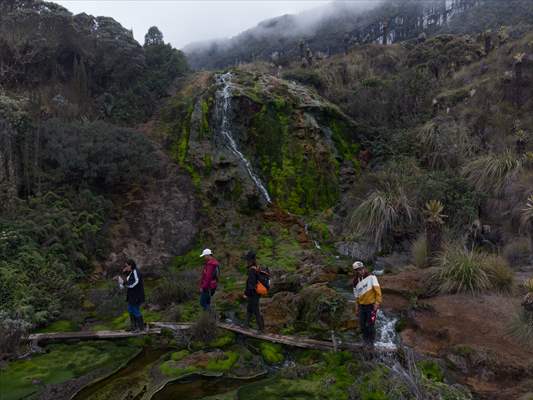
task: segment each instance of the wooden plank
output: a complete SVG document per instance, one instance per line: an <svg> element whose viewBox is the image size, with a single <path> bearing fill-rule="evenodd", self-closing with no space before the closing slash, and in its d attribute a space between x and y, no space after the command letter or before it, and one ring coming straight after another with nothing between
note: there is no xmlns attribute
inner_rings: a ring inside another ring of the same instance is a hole
<svg viewBox="0 0 533 400"><path fill-rule="evenodd" d="M154 322L149 324L150 329L140 332L116 331L101 331L91 332L87 331L73 332L42 333L29 335L28 339L34 343L50 341L75 340L106 340L128 338L156 334L161 334L162 329L170 329L176 331L190 330L193 324L189 323ZM217 325L219 328L234 332L245 336L293 347L308 349L314 349L328 351L334 350L336 345L337 348L342 350L359 351L365 348L363 343L344 342L334 343L330 341L324 341L298 336L290 336L261 332L230 323L218 322ZM376 347L374 351L383 352L395 352L396 348L386 348Z"/></svg>
<svg viewBox="0 0 533 400"><path fill-rule="evenodd" d="M160 334L162 330L159 328L155 328L144 331L133 332L125 331L97 331L93 332L89 331L69 332L39 333L29 335L28 340L36 343L48 341L79 340L94 340L117 339L136 337L147 335Z"/></svg>

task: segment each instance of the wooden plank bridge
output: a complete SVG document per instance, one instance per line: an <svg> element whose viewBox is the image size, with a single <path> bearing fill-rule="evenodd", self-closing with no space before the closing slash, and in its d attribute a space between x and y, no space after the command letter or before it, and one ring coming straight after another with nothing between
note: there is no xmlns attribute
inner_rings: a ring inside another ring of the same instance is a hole
<svg viewBox="0 0 533 400"><path fill-rule="evenodd" d="M144 331L131 332L122 330L116 331L87 331L71 332L39 333L29 335L28 340L36 345L45 342L52 342L72 340L107 340L128 338L149 335L159 335L165 328L176 332L189 330L193 325L188 323L155 322L149 324L149 328ZM291 336L262 332L230 323L218 322L218 327L244 336L297 348L323 350L324 351L341 350L358 351L364 348L364 344L360 342L344 342L333 339L332 341L318 340L300 336ZM375 350L381 352L395 352L396 348L388 348L376 346Z"/></svg>

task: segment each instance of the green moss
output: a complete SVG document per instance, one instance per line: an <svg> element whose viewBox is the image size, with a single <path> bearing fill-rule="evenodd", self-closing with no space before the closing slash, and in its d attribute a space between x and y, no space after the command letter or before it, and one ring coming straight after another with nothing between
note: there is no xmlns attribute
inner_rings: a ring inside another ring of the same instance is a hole
<svg viewBox="0 0 533 400"><path fill-rule="evenodd" d="M242 400L253 399L305 399L328 400L348 400L349 393L348 388L353 385L354 377L350 371L357 368L350 353L340 353L336 354L328 353L322 353L323 358L318 353L315 361L320 364L315 364L316 368L311 372L302 378L285 379L282 375L269 380L245 386L238 391L238 398ZM308 355L316 356L311 351Z"/></svg>
<svg viewBox="0 0 533 400"><path fill-rule="evenodd" d="M210 348L222 348L234 343L235 339L235 334L231 332L227 331L222 331L224 332L208 344Z"/></svg>
<svg viewBox="0 0 533 400"><path fill-rule="evenodd" d="M200 304L198 299L194 299L190 301L179 305L179 308L182 322L195 322L200 314L201 310Z"/></svg>
<svg viewBox="0 0 533 400"><path fill-rule="evenodd" d="M45 327L40 329L35 332L40 333L63 332L74 332L79 330L79 326L75 322L67 320L58 320Z"/></svg>
<svg viewBox="0 0 533 400"><path fill-rule="evenodd" d="M299 262L300 253L302 249L299 243L291 234L287 229L273 229L270 235L261 235L258 240L258 248L261 249L257 252L258 258L262 264L270 267L274 267L288 271L295 271Z"/></svg>
<svg viewBox="0 0 533 400"><path fill-rule="evenodd" d="M171 357L171 360L175 361L179 361L186 357L190 354L188 350L180 350L180 351L172 353L170 357Z"/></svg>
<svg viewBox="0 0 533 400"><path fill-rule="evenodd" d="M268 185L268 190L279 205L286 210L300 214L305 214L315 210L322 210L336 203L338 198L337 179L337 171L338 163L332 155L325 154L318 149L316 144L311 138L303 137L294 137L290 123L295 118L291 104L284 99L280 97L267 104L263 104L261 110L252 117L249 133L253 147L253 151L256 155L261 173Z"/></svg>
<svg viewBox="0 0 533 400"><path fill-rule="evenodd" d="M421 372L424 377L430 380L438 382L444 382L444 374L440 366L436 362L429 360L424 360L417 363L417 365Z"/></svg>
<svg viewBox="0 0 533 400"><path fill-rule="evenodd" d="M203 264L202 260L199 256L203 250L198 243L192 249L185 254L177 256L172 260L171 267L174 269L191 269L200 268Z"/></svg>
<svg viewBox="0 0 533 400"><path fill-rule="evenodd" d="M161 371L165 376L173 378L177 378L186 376L196 372L198 372L198 368L194 366L181 367L177 367L174 361L170 360L162 363L159 367Z"/></svg>
<svg viewBox="0 0 533 400"><path fill-rule="evenodd" d="M139 348L122 342L85 342L81 344L68 345L64 344L51 345L47 347L47 353L35 356L31 359L12 362L0 373L0 386L2 393L2 400L12 400L24 398L39 391L43 387L42 384L58 384L84 375L92 371L103 368L110 370L117 368L136 353Z"/></svg>
<svg viewBox="0 0 533 400"><path fill-rule="evenodd" d="M209 120L210 110L213 103L213 97L208 97L201 100L201 108L202 114L200 130L200 136L199 134L200 139L207 138L211 137L211 130L209 124Z"/></svg>
<svg viewBox="0 0 533 400"><path fill-rule="evenodd" d="M208 361L207 370L211 372L226 372L230 370L235 364L239 358L238 353L230 351L224 353L224 359L212 359Z"/></svg>
<svg viewBox="0 0 533 400"><path fill-rule="evenodd" d="M109 321L104 322L91 327L91 331L110 330L120 330L128 328L130 325L130 319L129 314L127 311L119 316ZM145 323L161 321L162 317L161 312L154 311L148 310L141 310Z"/></svg>
<svg viewBox="0 0 533 400"><path fill-rule="evenodd" d="M278 364L284 361L283 349L281 345L268 342L260 342L259 346L262 356L265 361L270 364Z"/></svg>

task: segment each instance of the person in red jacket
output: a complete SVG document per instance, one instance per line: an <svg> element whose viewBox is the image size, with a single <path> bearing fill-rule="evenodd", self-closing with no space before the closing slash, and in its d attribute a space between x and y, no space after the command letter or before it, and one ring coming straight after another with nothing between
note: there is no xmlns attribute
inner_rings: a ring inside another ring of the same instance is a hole
<svg viewBox="0 0 533 400"><path fill-rule="evenodd" d="M210 311L211 299L215 292L218 284L219 267L219 263L213 256L211 249L204 249L200 257L205 259L205 263L203 269L200 282L200 304L204 311Z"/></svg>

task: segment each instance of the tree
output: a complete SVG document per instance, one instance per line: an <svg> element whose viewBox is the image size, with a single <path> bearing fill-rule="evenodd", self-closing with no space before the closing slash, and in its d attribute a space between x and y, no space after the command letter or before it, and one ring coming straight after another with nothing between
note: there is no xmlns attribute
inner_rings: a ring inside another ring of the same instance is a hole
<svg viewBox="0 0 533 400"><path fill-rule="evenodd" d="M163 35L161 31L155 26L151 26L153 27L150 27L146 35L145 36L145 41L144 46L146 47L156 45L162 45L164 44Z"/></svg>
<svg viewBox="0 0 533 400"><path fill-rule="evenodd" d="M431 200L426 203L424 212L425 216L427 255L430 260L434 258L442 249L442 229L446 215L443 215L444 206L439 200Z"/></svg>

